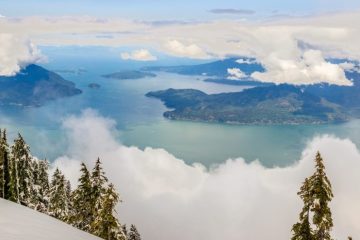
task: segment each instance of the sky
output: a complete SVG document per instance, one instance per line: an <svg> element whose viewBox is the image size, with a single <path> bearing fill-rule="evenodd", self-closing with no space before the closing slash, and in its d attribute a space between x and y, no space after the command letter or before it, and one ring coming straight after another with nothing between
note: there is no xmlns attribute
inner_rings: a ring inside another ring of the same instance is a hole
<svg viewBox="0 0 360 240"><path fill-rule="evenodd" d="M273 15L303 15L314 14L337 11L352 10L360 8L360 2L356 0L346 0L342 1L336 0L305 0L299 1L277 0L254 0L250 1L236 0L210 0L204 1L184 0L180 1L158 0L80 0L76 1L70 0L55 0L51 1L45 0L18 0L14 1L8 0L0 0L0 14L7 16L16 17L34 15L52 16L71 15L88 15L100 17L117 17L147 20L188 20L193 19L198 20L224 18L238 18L242 17L253 18L260 18ZM244 12L240 12L229 14L219 13L215 14L210 11L216 9L228 9L245 10Z"/></svg>

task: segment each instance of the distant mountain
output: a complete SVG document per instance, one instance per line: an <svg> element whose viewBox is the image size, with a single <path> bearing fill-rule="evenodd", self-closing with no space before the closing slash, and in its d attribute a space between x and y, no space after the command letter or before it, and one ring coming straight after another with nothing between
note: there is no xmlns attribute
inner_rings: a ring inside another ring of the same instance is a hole
<svg viewBox="0 0 360 240"><path fill-rule="evenodd" d="M122 80L133 79L139 79L147 77L156 77L156 74L148 72L140 71L133 71L129 70L131 71L124 71L108 74L102 76L105 78L109 78Z"/></svg>
<svg viewBox="0 0 360 240"><path fill-rule="evenodd" d="M297 87L289 85L276 85L267 87L257 87L234 93L229 93L213 94L209 95L197 90L189 89L179 89L181 90L169 89L164 91L150 92L147 96L161 99L168 108L174 109L164 113L165 118L176 120L184 120L214 122L236 124L316 124L334 122L342 122L348 120L348 116L344 110L340 105L330 102L325 99L303 91Z"/></svg>
<svg viewBox="0 0 360 240"><path fill-rule="evenodd" d="M38 212L29 208L14 203L0 198L0 210L1 214L0 221L0 225L1 239L8 240L62 240L66 239L87 240L101 240L100 238L79 230L69 225L54 218Z"/></svg>
<svg viewBox="0 0 360 240"><path fill-rule="evenodd" d="M242 58L236 57L238 58L229 58L208 63L196 65L172 66L163 66L145 67L141 70L148 71L161 71L175 73L185 75L201 75L210 76L215 78L219 78L226 79L228 75L228 68L238 68L247 75L251 75L253 72L258 71L263 72L264 70L263 66L255 61L255 59L249 58Z"/></svg>
<svg viewBox="0 0 360 240"><path fill-rule="evenodd" d="M72 96L83 93L82 91L76 88L74 83L66 80L56 73L49 71L37 65L32 64L23 69L17 75L8 77L0 76L0 105L36 106L42 105L48 101L54 100L60 98Z"/></svg>

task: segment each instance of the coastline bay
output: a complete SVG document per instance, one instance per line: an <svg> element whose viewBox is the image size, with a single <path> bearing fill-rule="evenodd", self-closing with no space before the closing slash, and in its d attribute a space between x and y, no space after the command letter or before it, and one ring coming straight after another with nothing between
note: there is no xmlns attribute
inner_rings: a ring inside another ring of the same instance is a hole
<svg viewBox="0 0 360 240"><path fill-rule="evenodd" d="M360 125L358 119L344 124L282 126L262 126L214 124L180 121L170 121L162 117L162 113L168 109L158 100L145 97L146 92L169 88L192 88L201 90L207 93L236 92L247 87L241 86L231 86L205 82L198 77L158 72L156 77L133 80L126 80L120 81L102 78L101 75L109 73L129 69L119 59L104 57L89 63L85 58L72 56L62 57L57 56L45 66L49 69L83 69L87 71L71 71L60 73L65 79L75 82L78 87L83 90L83 94L76 96L51 102L41 107L31 108L0 107L0 124L8 129L10 138L15 136L18 131L22 132L37 157L53 160L62 155L67 146L66 135L61 127L62 120L68 116L80 114L82 110L90 108L98 111L101 115L115 120L119 131L118 140L128 146L163 148L172 154L190 164L194 162L200 162L207 166L224 162L228 158L244 157L247 161L259 160L265 167L290 165L294 159L299 159L301 152L312 138L324 134L329 134L342 138L349 138L360 147ZM95 90L87 87L91 83L101 84L101 88Z"/></svg>

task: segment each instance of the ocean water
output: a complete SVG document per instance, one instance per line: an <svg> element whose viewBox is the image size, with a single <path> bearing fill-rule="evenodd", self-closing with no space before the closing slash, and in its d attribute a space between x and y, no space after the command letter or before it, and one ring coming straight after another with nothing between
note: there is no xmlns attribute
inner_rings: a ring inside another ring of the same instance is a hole
<svg viewBox="0 0 360 240"><path fill-rule="evenodd" d="M76 83L77 87L85 91L80 95L51 102L41 107L33 108L0 107L0 126L8 129L10 137L14 137L18 131L23 134L30 145L33 153L38 157L52 160L62 155L67 147L66 137L61 125L63 119L72 114L80 114L83 109L92 108L104 116L115 120L119 131L119 142L129 146L164 148L177 157L182 159L188 163L200 162L207 166L223 162L229 158L243 157L248 161L259 160L266 166L284 166L290 164L299 157L307 142L317 136L328 134L344 138L349 138L360 147L360 121L356 120L348 123L335 125L283 126L240 126L189 122L171 121L165 119L161 116L166 109L159 100L143 96L149 91L171 88L194 88L210 93L240 91L246 88L241 86L229 86L203 82L199 77L181 75L166 73L158 73L157 78L148 78L133 80L117 80L102 78L100 75L126 69L138 68L142 65L121 61L116 50L107 50L106 55L102 49L69 49L45 48L45 52L49 58L49 62L42 65L51 70L58 70L63 77ZM101 85L100 89L88 89L88 83L97 83ZM79 70L86 70L80 73L67 73L62 70Z"/></svg>

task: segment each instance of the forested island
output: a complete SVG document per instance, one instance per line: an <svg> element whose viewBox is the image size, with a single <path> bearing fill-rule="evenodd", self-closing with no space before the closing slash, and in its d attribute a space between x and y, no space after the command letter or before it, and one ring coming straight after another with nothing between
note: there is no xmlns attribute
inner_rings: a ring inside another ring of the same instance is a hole
<svg viewBox="0 0 360 240"><path fill-rule="evenodd" d="M49 71L44 68L37 65L31 64L23 69L14 76L0 76L0 105L30 106L40 106L49 101L61 98L74 96L82 93L82 91L76 87L74 83L63 78L55 72Z"/></svg>
<svg viewBox="0 0 360 240"><path fill-rule="evenodd" d="M122 80L135 79L139 79L149 77L156 77L157 75L153 73L149 72L133 70L129 70L127 71L122 71L104 75L102 75L102 77L107 78Z"/></svg>
<svg viewBox="0 0 360 240"><path fill-rule="evenodd" d="M250 88L241 92L214 94L207 94L198 90L190 89L171 89L160 91L149 92L145 96L159 98L168 108L172 109L164 113L164 117L173 120L183 120L237 124L319 124L345 122L353 118L358 118L360 115L360 87L359 74L354 73L348 77L352 77L354 85L349 87L323 84L304 86L297 86L285 84Z"/></svg>

